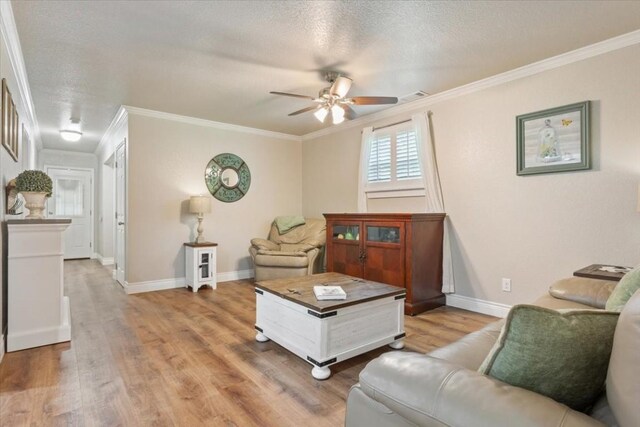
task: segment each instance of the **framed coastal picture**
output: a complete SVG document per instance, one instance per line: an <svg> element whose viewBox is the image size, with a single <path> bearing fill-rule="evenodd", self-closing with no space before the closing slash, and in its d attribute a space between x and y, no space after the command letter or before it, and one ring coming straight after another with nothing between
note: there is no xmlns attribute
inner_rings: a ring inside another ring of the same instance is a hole
<svg viewBox="0 0 640 427"><path fill-rule="evenodd" d="M517 175L524 175L591 169L589 127L589 119L590 101L577 103L522 115L516 117L517 139Z"/></svg>

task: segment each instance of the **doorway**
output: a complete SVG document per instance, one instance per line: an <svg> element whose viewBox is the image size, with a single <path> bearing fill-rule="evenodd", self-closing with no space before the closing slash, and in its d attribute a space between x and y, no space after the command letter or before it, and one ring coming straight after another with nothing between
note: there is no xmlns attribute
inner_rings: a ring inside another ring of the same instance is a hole
<svg viewBox="0 0 640 427"><path fill-rule="evenodd" d="M45 166L46 173L50 176L53 182L53 195L47 202L47 217L57 219L71 219L71 224L64 233L64 259L92 258L93 254L94 228L93 213L93 188L94 170L82 168L67 168L55 166Z"/></svg>
<svg viewBox="0 0 640 427"><path fill-rule="evenodd" d="M115 179L115 215L116 219L115 232L115 271L116 279L121 285L125 286L125 266L126 258L125 254L126 246L126 139L116 148L115 161L116 170Z"/></svg>

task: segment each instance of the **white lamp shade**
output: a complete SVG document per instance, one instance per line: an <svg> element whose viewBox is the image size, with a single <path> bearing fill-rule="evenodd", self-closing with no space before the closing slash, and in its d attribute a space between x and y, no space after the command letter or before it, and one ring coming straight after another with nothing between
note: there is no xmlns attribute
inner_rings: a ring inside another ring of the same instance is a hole
<svg viewBox="0 0 640 427"><path fill-rule="evenodd" d="M324 122L328 113L328 112L327 108L324 107L319 109L314 113L314 115L320 122Z"/></svg>
<svg viewBox="0 0 640 427"><path fill-rule="evenodd" d="M331 109L332 117L333 124L339 124L343 122L344 121L345 111L343 108L338 105L333 105Z"/></svg>
<svg viewBox="0 0 640 427"><path fill-rule="evenodd" d="M190 213L200 214L203 213L211 213L211 200L209 197L200 195L198 196L193 196L190 198L189 209Z"/></svg>

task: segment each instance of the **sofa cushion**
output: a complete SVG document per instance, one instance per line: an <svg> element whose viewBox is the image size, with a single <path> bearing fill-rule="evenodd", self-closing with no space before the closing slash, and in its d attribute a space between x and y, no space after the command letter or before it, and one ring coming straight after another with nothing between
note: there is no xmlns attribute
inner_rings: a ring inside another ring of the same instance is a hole
<svg viewBox="0 0 640 427"><path fill-rule="evenodd" d="M556 282L549 288L549 294L554 297L559 299L577 302L592 307L603 309L616 284L612 281L580 277L569 277Z"/></svg>
<svg viewBox="0 0 640 427"><path fill-rule="evenodd" d="M577 410L584 410L594 403L603 390L618 314L599 310L572 310L562 313L558 311L530 305L516 305L510 311L498 341L478 371L504 382L542 394Z"/></svg>
<svg viewBox="0 0 640 427"><path fill-rule="evenodd" d="M482 329L469 334L454 342L443 347L438 348L428 353L429 356L441 359L472 370L477 370L484 360L498 339L504 320L500 320L492 323L486 326Z"/></svg>
<svg viewBox="0 0 640 427"><path fill-rule="evenodd" d="M606 304L606 310L621 312L624 306L631 297L640 287L640 266L637 267L625 274L615 287Z"/></svg>
<svg viewBox="0 0 640 427"><path fill-rule="evenodd" d="M636 291L626 304L622 311L616 328L606 384L607 388L607 398L616 419L622 427L635 426L640 425L640 301L640 291Z"/></svg>

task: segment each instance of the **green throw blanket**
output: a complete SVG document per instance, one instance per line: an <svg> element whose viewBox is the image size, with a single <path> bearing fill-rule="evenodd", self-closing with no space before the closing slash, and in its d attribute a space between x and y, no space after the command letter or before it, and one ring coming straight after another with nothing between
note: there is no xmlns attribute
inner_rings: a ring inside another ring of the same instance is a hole
<svg viewBox="0 0 640 427"><path fill-rule="evenodd" d="M305 219L301 216L280 216L275 218L275 223L277 227L280 234L283 234L296 227L305 224Z"/></svg>

